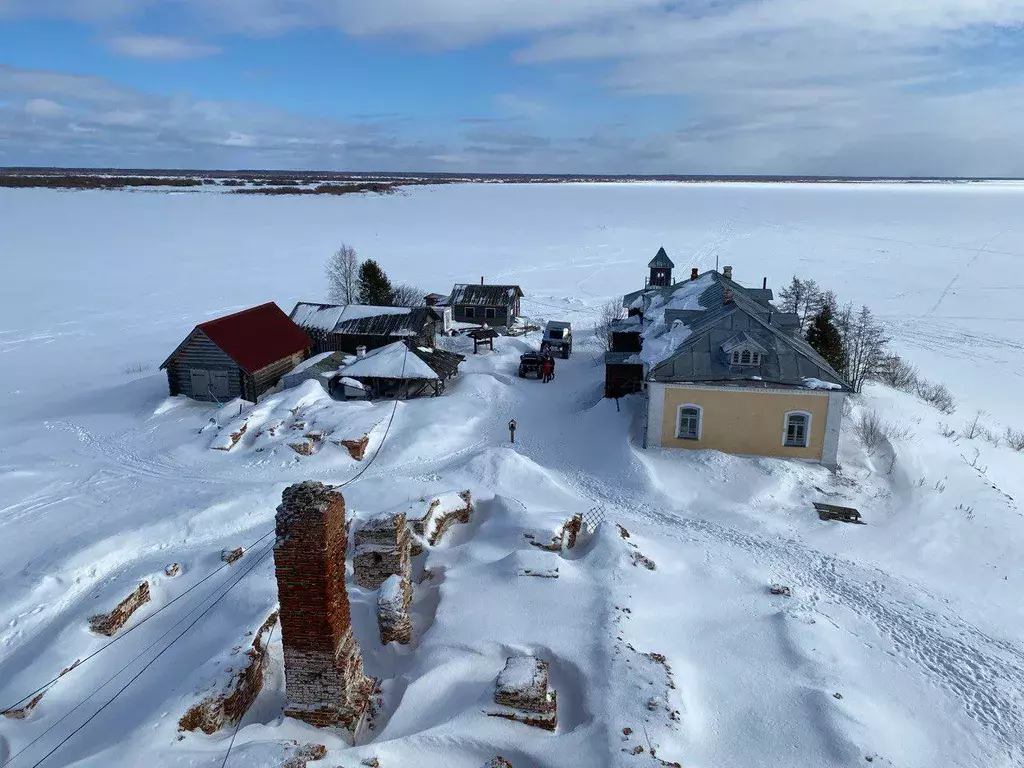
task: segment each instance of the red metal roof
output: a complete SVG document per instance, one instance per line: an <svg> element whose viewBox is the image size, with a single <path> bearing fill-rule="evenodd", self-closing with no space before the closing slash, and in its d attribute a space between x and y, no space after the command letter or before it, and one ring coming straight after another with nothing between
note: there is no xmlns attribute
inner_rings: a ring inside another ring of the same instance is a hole
<svg viewBox="0 0 1024 768"><path fill-rule="evenodd" d="M273 363L311 346L312 342L302 329L298 326L272 301L258 306L197 325L220 349L234 360L242 369L251 374Z"/></svg>

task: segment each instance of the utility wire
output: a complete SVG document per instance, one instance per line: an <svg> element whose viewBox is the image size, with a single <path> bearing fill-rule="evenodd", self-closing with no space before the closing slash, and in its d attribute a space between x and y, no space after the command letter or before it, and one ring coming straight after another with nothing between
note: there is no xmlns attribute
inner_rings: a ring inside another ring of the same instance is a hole
<svg viewBox="0 0 1024 768"><path fill-rule="evenodd" d="M242 721L244 718L244 712L243 716L239 718L234 729L228 747L221 765L221 768L225 768L236 738L241 726ZM266 653L268 654L274 631L276 629L277 623L275 623L271 628L271 629L266 642Z"/></svg>
<svg viewBox="0 0 1024 768"><path fill-rule="evenodd" d="M273 548L272 544L264 548L253 564L244 572L210 605L136 674L110 699L37 762L31 768L37 768L50 756L77 734L117 698L178 640L213 608L235 586L259 564ZM156 641L148 646L115 674L18 752L10 757L0 768L7 765L77 710L154 646L197 609L198 605L177 622ZM382 450L396 415L400 398L396 398L394 405L379 446L368 462L353 476L335 487L340 488L347 486L360 477L373 463ZM225 563L208 576L132 628L136 629L148 620L206 581L229 564ZM80 664L96 655L117 641L112 640L85 659ZM250 548L274 533L273 529L254 541ZM399 378L403 380L408 358L406 354L403 358L402 370ZM55 678L25 698L29 698L40 690L44 689L59 678ZM225 764L231 749L231 745L225 757ZM207 595L199 605L211 596ZM127 632L116 640L126 637ZM241 719L235 730L236 735Z"/></svg>
<svg viewBox="0 0 1024 768"><path fill-rule="evenodd" d="M109 641L92 653L80 660L64 674L70 674L71 670L76 670L111 646L122 640L150 620L170 607L230 565L230 563L225 562L209 574L198 581L179 595ZM61 679L65 675L58 675L23 697L16 702L0 711L12 710ZM247 546L246 550L252 549L274 532L272 531L265 534Z"/></svg>
<svg viewBox="0 0 1024 768"><path fill-rule="evenodd" d="M272 544L264 548L254 562L187 626L138 671L135 675L98 709L34 764L31 768L37 768L83 729L115 700L150 667L208 613L239 583L260 564L273 548ZM7 761L6 765L37 741L123 672L147 651L154 646L187 617L187 614L160 638L135 657L73 709L47 729L28 745Z"/></svg>

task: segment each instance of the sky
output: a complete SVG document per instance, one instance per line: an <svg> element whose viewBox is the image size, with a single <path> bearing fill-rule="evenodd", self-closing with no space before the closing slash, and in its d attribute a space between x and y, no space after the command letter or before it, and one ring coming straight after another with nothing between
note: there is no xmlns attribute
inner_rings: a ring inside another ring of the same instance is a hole
<svg viewBox="0 0 1024 768"><path fill-rule="evenodd" d="M636 174L751 174L929 176L1024 176L1024 0L0 0L0 166L44 166Z"/></svg>

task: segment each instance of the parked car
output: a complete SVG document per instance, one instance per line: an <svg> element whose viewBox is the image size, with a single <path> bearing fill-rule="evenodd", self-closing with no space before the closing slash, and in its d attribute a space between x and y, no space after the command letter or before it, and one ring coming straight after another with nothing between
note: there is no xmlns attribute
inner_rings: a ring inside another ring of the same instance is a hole
<svg viewBox="0 0 1024 768"><path fill-rule="evenodd" d="M544 360L544 356L539 352L529 352L521 355L518 371L518 377L523 378L534 377L538 379L542 378L542 367Z"/></svg>
<svg viewBox="0 0 1024 768"><path fill-rule="evenodd" d="M547 350L553 355L559 355L564 359L568 359L572 350L572 334L571 323L560 321L549 321L544 330L542 344L542 351Z"/></svg>

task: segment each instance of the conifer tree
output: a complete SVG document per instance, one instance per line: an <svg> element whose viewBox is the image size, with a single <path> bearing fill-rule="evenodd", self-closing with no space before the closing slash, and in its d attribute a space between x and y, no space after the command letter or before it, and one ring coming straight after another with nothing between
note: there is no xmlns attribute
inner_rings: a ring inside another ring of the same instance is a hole
<svg viewBox="0 0 1024 768"><path fill-rule="evenodd" d="M835 371L842 373L846 367L847 361L841 334L833 321L832 308L826 303L814 317L806 334L806 339L810 346L824 358Z"/></svg>
<svg viewBox="0 0 1024 768"><path fill-rule="evenodd" d="M358 291L359 303L364 305L383 306L391 306L394 299L394 292L390 280L375 260L368 259L359 266Z"/></svg>

